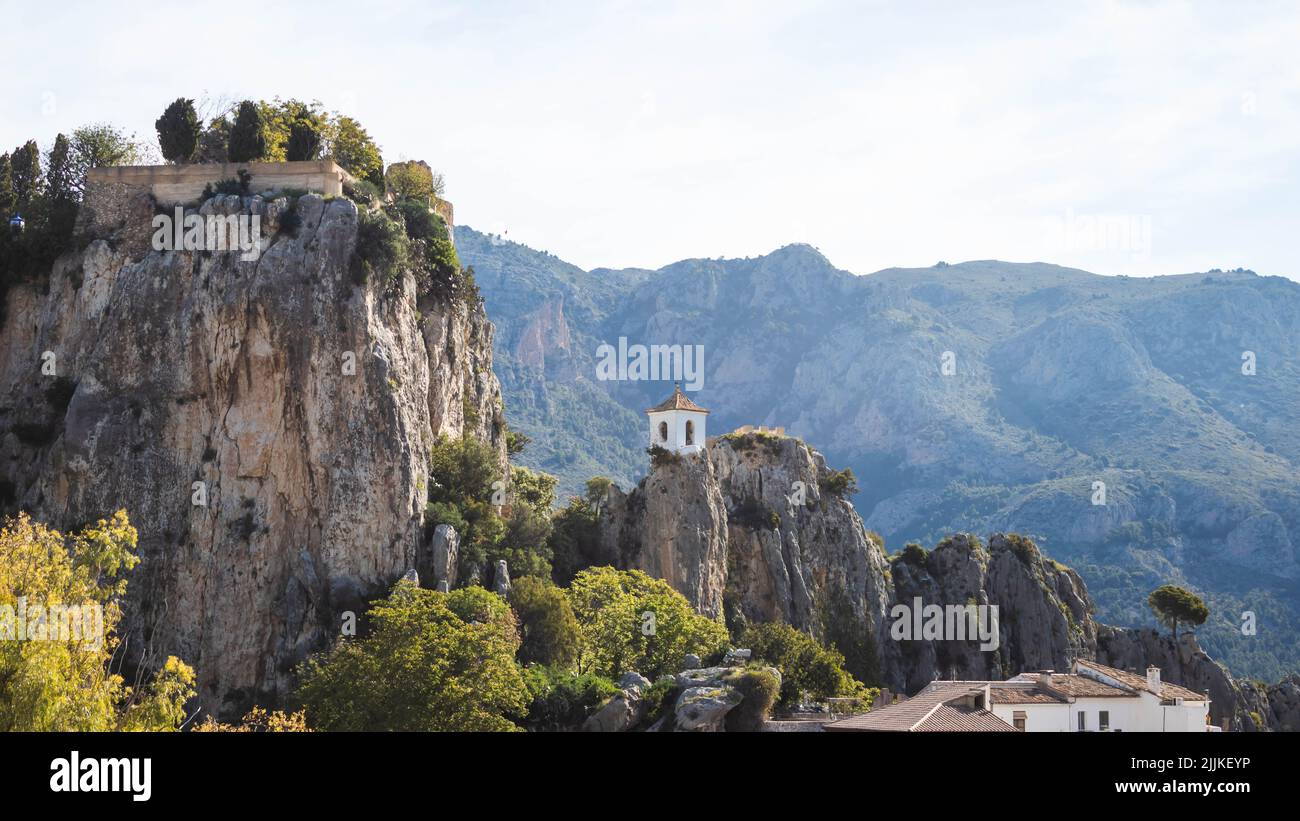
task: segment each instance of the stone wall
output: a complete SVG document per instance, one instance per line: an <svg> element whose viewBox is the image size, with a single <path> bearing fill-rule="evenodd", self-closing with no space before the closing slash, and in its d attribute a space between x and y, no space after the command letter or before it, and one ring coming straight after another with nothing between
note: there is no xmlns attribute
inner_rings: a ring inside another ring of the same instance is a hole
<svg viewBox="0 0 1300 821"><path fill-rule="evenodd" d="M142 166L126 166L91 169L87 174L87 188L108 184L146 190L161 204L188 203L198 200L207 185L238 178L239 170L247 171L251 176L250 192L260 192L266 190L302 189L328 196L341 196L344 183L352 181L351 175L330 159L318 161L226 163Z"/></svg>

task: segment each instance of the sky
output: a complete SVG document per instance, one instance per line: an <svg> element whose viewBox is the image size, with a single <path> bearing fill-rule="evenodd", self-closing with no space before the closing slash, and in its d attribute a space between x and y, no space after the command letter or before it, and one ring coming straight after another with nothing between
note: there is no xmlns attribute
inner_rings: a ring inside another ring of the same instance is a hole
<svg viewBox="0 0 1300 821"><path fill-rule="evenodd" d="M1156 275L1239 267L1300 279L1300 4L1259 2L1190 3L728 2L311 2L276 1L235 12L211 3L0 2L0 48L10 69L0 104L0 145L7 150L33 137L46 147L58 132L105 120L152 140L154 120L173 98L314 100L358 118L382 146L386 160L423 159L444 174L458 224L501 234L585 267L656 267L687 257L754 257L791 242L809 242L839 267L858 273L976 259L1053 262L1105 274Z"/></svg>

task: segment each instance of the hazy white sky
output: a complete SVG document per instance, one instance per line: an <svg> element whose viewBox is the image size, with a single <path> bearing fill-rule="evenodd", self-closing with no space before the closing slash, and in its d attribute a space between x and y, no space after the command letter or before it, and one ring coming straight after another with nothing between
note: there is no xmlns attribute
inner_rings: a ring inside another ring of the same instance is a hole
<svg viewBox="0 0 1300 821"><path fill-rule="evenodd" d="M419 157L444 172L459 223L498 232L586 267L657 267L684 257L758 255L795 240L816 245L838 266L857 272L985 258L1050 261L1104 273L1159 274L1242 266L1264 273L1300 275L1300 3L1070 3L608 2L596 3L270 2L237 13L228 3L0 2L0 46L9 69L0 105L0 147L11 148L35 136L45 147L57 132L105 119L146 136L165 104L179 95L315 99L360 118L391 160Z"/></svg>

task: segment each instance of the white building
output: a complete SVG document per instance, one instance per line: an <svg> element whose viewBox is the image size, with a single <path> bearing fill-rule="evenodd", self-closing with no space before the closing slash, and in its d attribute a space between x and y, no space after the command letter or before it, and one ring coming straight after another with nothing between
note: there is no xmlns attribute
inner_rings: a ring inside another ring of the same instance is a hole
<svg viewBox="0 0 1300 821"><path fill-rule="evenodd" d="M1073 673L1063 674L1050 671L1022 674L1006 681L934 681L910 698L877 706L866 713L826 724L823 730L834 732L1205 732L1219 729L1207 724L1209 697L1180 686L1161 682L1159 668L1149 667L1145 677L1088 661L1076 661Z"/></svg>
<svg viewBox="0 0 1300 821"><path fill-rule="evenodd" d="M1028 732L1206 732L1214 728L1208 725L1209 697L1180 686L1162 682L1159 668L1149 666L1145 676L1080 659L1069 674L1051 672L1025 673L1004 682L993 682L990 691L990 708L995 715L1015 727Z"/></svg>
<svg viewBox="0 0 1300 821"><path fill-rule="evenodd" d="M657 445L675 453L696 453L703 449L705 442L705 423L709 411L697 405L682 393L679 386L675 385L673 395L658 405L646 411L649 418L651 445Z"/></svg>

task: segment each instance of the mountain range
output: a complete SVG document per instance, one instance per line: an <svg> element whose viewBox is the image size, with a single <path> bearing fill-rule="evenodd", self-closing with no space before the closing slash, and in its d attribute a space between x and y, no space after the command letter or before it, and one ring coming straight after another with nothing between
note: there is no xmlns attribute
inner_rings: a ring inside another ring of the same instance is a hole
<svg viewBox="0 0 1300 821"><path fill-rule="evenodd" d="M931 546L953 532L1018 532L1032 536L1048 555L1080 571L1106 623L1150 626L1145 596L1162 582L1182 583L1203 595L1213 612L1198 634L1201 644L1238 674L1273 680L1300 666L1300 485L1295 478L1300 448L1300 283L1240 269L1161 277L1102 276L1049 264L977 261L859 275L838 269L809 245L790 245L755 259L688 259L657 269L581 269L548 253L459 226L455 239L463 261L472 267L495 331L494 360L511 426L532 438L518 462L559 476L562 492L578 494L588 478L602 474L630 488L648 469L645 410L672 393L671 380L598 380L597 352L602 344L703 345L705 375L691 399L709 409L710 437L744 425L781 426L857 476L856 509L893 551L912 541Z"/></svg>

